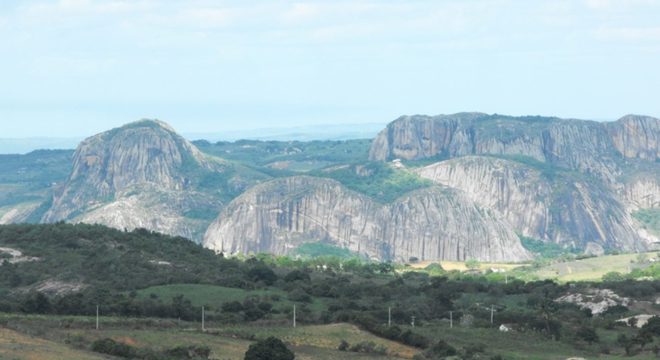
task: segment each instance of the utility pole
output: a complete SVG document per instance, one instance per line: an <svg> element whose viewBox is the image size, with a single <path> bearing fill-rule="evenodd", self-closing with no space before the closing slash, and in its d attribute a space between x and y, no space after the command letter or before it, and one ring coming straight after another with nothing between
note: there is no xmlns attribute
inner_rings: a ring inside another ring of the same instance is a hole
<svg viewBox="0 0 660 360"><path fill-rule="evenodd" d="M293 326L295 329L296 325L296 306L294 303L293 310Z"/></svg>
<svg viewBox="0 0 660 360"><path fill-rule="evenodd" d="M415 326L415 316L412 316L411 325L414 329Z"/></svg>
<svg viewBox="0 0 660 360"><path fill-rule="evenodd" d="M388 307L388 327L392 326L391 325L391 307Z"/></svg>
<svg viewBox="0 0 660 360"><path fill-rule="evenodd" d="M492 326L494 319L494 305L491 305L491 313L490 322Z"/></svg>
<svg viewBox="0 0 660 360"><path fill-rule="evenodd" d="M96 308L96 330L99 330L99 305L97 305Z"/></svg>
<svg viewBox="0 0 660 360"><path fill-rule="evenodd" d="M453 311L449 311L450 317L450 329L453 328Z"/></svg>
<svg viewBox="0 0 660 360"><path fill-rule="evenodd" d="M204 333L205 329L205 309L203 305L202 307L202 330Z"/></svg>

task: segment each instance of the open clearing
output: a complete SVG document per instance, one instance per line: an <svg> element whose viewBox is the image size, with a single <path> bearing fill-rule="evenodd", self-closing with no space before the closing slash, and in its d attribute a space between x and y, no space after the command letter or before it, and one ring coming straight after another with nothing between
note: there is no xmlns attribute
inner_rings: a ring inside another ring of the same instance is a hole
<svg viewBox="0 0 660 360"><path fill-rule="evenodd" d="M609 255L553 264L540 268L532 273L542 279L555 279L561 282L574 281L601 280L602 276L609 272L619 272L623 274L627 274L640 265L636 261L640 254L625 254L621 255ZM658 251L646 253L649 257L655 257Z"/></svg>
<svg viewBox="0 0 660 360"><path fill-rule="evenodd" d="M59 343L25 335L9 329L0 328L0 358L5 360L22 359L38 360L42 359L59 360L107 359L108 358L95 353L74 349Z"/></svg>

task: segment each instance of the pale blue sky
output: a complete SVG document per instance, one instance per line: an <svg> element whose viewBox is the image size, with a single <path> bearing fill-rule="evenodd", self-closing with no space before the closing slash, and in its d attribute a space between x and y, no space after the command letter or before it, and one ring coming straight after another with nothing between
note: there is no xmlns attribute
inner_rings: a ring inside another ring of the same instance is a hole
<svg viewBox="0 0 660 360"><path fill-rule="evenodd" d="M660 0L565 0L349 1L95 1L89 0L33 1L4 1L0 2L0 138L39 136L85 136L144 117L158 117L185 133L221 132L241 129L347 123L384 123L404 114L432 114L474 111L519 115L536 114L595 119L614 119L627 113L641 113L660 117Z"/></svg>

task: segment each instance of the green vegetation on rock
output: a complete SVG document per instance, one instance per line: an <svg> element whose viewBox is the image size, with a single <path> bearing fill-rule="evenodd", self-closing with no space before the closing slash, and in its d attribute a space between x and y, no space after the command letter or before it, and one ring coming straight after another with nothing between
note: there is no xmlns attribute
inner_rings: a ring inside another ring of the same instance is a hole
<svg viewBox="0 0 660 360"><path fill-rule="evenodd" d="M432 182L421 178L417 175L411 172L401 169L395 169L389 164L378 162L369 162L364 164L347 165L327 168L313 172L312 175L331 178L338 181L350 189L367 195L378 201L385 203L389 203L408 192L422 188L432 186Z"/></svg>
<svg viewBox="0 0 660 360"><path fill-rule="evenodd" d="M660 208L653 208L651 209L643 209L636 211L632 213L633 217L642 223L643 227L649 231L657 236L660 236Z"/></svg>

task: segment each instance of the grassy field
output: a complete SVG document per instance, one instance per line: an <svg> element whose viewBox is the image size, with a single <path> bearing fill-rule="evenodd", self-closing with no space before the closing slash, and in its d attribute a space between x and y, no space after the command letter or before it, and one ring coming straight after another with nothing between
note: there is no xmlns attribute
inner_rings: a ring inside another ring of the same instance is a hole
<svg viewBox="0 0 660 360"><path fill-rule="evenodd" d="M322 360L343 359L385 360L411 359L417 349L377 337L348 324L313 325L296 327L259 324L210 328L205 332L201 332L199 324L153 319L101 318L101 330L93 330L94 317L21 315L11 314L0 314L0 359L104 359L106 358L88 351L93 341L104 338L109 338L135 347L161 351L179 346L200 345L208 346L212 351L212 359L225 360L240 360L249 346L256 339L264 338L272 335L281 338L296 354L296 359L318 359ZM365 354L338 351L337 347L343 338L353 344L363 341L372 341L387 348L389 355Z"/></svg>
<svg viewBox="0 0 660 360"><path fill-rule="evenodd" d="M428 261L421 261L416 263L410 264L410 267L416 269L423 269L430 265L435 263L439 263L445 271L450 271L455 270L460 271L464 271L468 270L465 262L457 261L434 261L430 260ZM478 270L501 269L509 271L522 266L527 265L523 263L479 263Z"/></svg>
<svg viewBox="0 0 660 360"><path fill-rule="evenodd" d="M107 359L107 357L83 350L75 349L67 345L39 338L26 335L12 330L0 327L0 359L9 360L36 359L63 360L84 360Z"/></svg>
<svg viewBox="0 0 660 360"><path fill-rule="evenodd" d="M420 332L435 340L444 340L456 347L480 344L490 353L498 354L508 360L556 360L577 357L588 359L596 358L601 359L629 359L624 354L613 353L609 355L599 354L599 344L590 346L585 344L578 349L563 341L553 341L534 332L502 332L495 328L468 328L455 325L451 330L445 321L415 328ZM656 359L653 355L640 354L633 358L637 359ZM607 338L608 334L601 333L601 338Z"/></svg>
<svg viewBox="0 0 660 360"><path fill-rule="evenodd" d="M560 282L573 281L601 280L602 276L609 272L618 272L625 274L640 266L637 262L638 254L625 254L621 255L611 255L559 263L552 264L531 272L541 279L555 279ZM656 252L650 252L646 254L650 257L655 257Z"/></svg>
<svg viewBox="0 0 660 360"><path fill-rule="evenodd" d="M225 325L209 328L203 333L197 323L179 323L171 320L114 318L101 318L101 330L93 330L94 317L73 317L0 314L0 359L105 359L99 355L88 351L93 341L104 338L110 338L135 347L161 351L179 346L199 345L208 346L212 351L212 359L223 360L240 360L253 340L274 336L283 340L296 354L297 360L363 359L368 360L411 359L419 350L391 341L377 337L350 324L308 325L293 328L289 325L276 325L265 323L244 324L235 326ZM607 355L599 353L602 345L609 344L613 347L616 335L625 330L599 330L601 344L575 346L570 339L553 341L535 332L501 332L495 328L466 327L456 324L450 329L446 320L428 323L420 322L414 330L436 341L442 339L458 349L475 345L482 346L489 355L498 354L505 359L520 360L527 359L550 360L574 357L609 359L628 359L618 348ZM337 347L342 339L352 344L369 341L387 348L388 355L364 354L337 351ZM634 359L653 359L651 354L638 354Z"/></svg>
<svg viewBox="0 0 660 360"><path fill-rule="evenodd" d="M236 301L242 302L249 297L256 297L268 299L278 299L276 302L276 307L292 307L294 303L287 300L287 293L280 289L270 289L248 290L211 285L195 284L174 284L146 288L138 291L138 297L147 298L145 297L156 296L163 301L168 302L177 295L181 295L190 300L194 306L210 306L217 309L225 302ZM322 311L326 305L317 299L313 299L313 302L308 305L310 310L315 311Z"/></svg>
<svg viewBox="0 0 660 360"><path fill-rule="evenodd" d="M247 325L233 326L229 328L225 328L213 329L226 334L252 334L259 338L265 338L269 336L274 336L280 338L286 342L295 346L311 346L331 350L335 350L343 339L351 344L367 341L371 341L387 348L390 355L397 357L410 359L417 351L416 349L396 342L377 337L360 329L354 325L342 323L335 324L302 326L294 328L290 326L273 326Z"/></svg>

